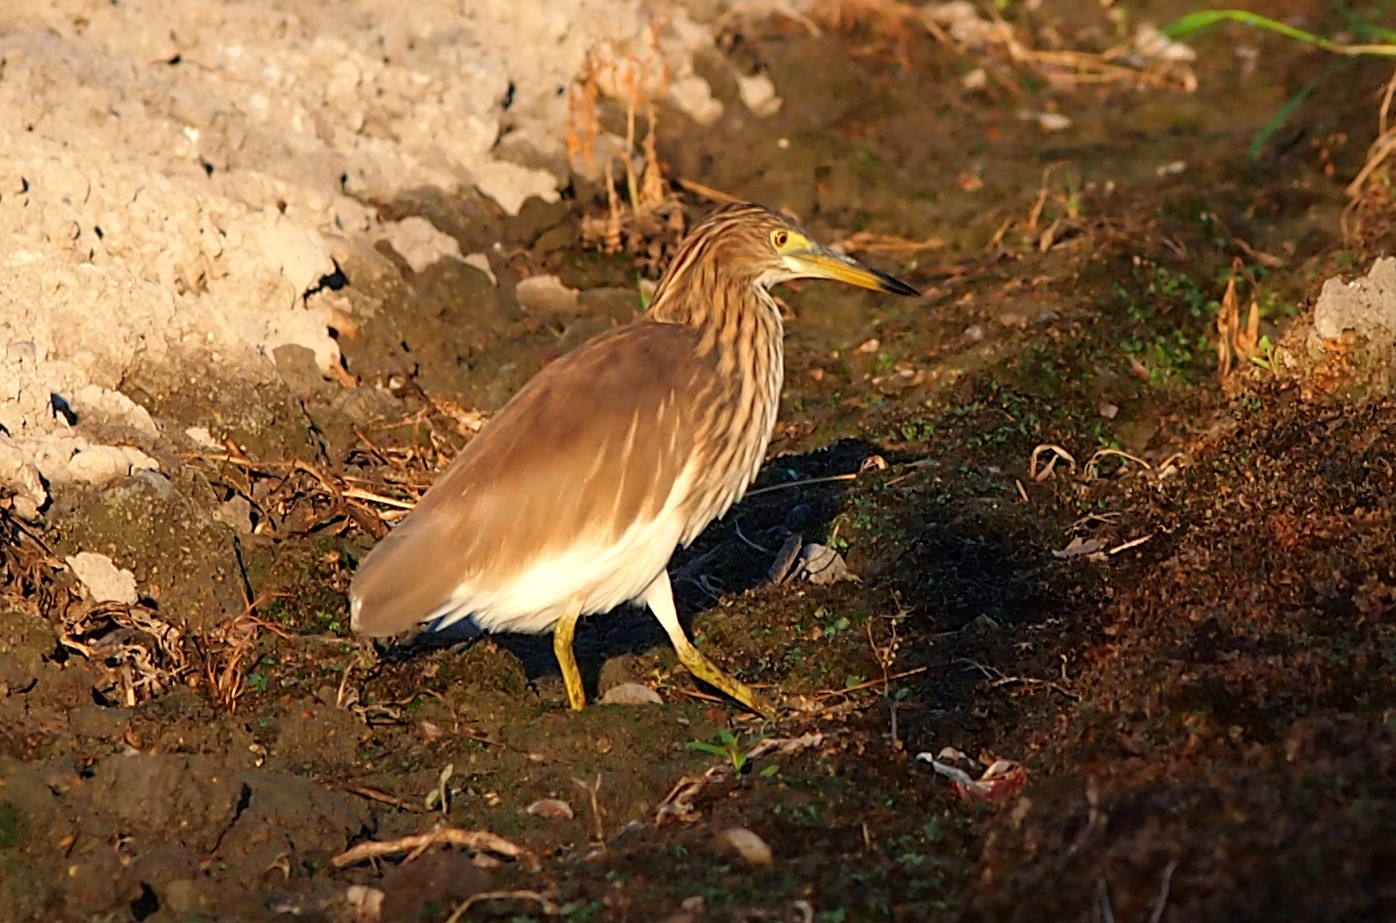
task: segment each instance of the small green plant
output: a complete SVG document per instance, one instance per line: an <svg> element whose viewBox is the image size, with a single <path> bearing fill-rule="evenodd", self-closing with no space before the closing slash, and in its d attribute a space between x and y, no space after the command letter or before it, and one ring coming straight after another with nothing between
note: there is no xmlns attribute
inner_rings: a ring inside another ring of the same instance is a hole
<svg viewBox="0 0 1396 923"><path fill-rule="evenodd" d="M740 774L749 761L740 738L724 727L720 732L716 743L705 741L692 741L687 744L688 749L704 752L728 760L736 773ZM764 734L752 739L749 743L753 744L764 738Z"/></svg>
<svg viewBox="0 0 1396 923"><path fill-rule="evenodd" d="M1258 367L1274 373L1274 345L1269 336L1265 335L1261 337L1257 344L1258 354L1250 357L1250 361Z"/></svg>
<svg viewBox="0 0 1396 923"><path fill-rule="evenodd" d="M930 442L936 437L936 427L933 421L918 418L902 424L899 429L899 435L904 442Z"/></svg>
<svg viewBox="0 0 1396 923"><path fill-rule="evenodd" d="M837 614L821 607L815 611L814 616L820 620L820 626L823 637L832 638L851 627L851 622L847 616Z"/></svg>

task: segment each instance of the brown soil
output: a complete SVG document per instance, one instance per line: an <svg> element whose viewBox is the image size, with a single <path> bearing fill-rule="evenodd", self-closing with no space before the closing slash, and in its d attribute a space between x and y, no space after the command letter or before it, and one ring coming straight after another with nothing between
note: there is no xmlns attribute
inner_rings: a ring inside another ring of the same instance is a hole
<svg viewBox="0 0 1396 923"><path fill-rule="evenodd" d="M490 412L547 359L636 311L634 257L585 248L573 230L605 207L596 188L510 219L482 204L421 196L381 206L394 217L421 213L477 250L484 225L503 239L497 291L470 269L347 273L346 295L384 305L374 321L341 340L357 389L315 380L295 407L249 409L244 458L184 460L176 495L139 481L50 515L46 532L0 523L0 919L27 920L346 920L381 891L383 920L497 919L506 920L1374 920L1396 918L1396 568L1396 404L1340 402L1337 387L1282 382L1259 366L1216 380L1216 311L1233 258L1241 258L1273 339L1309 305L1324 277L1363 270L1390 238L1390 209L1368 206L1353 237L1342 236L1343 189L1374 135L1385 65L1357 60L1322 82L1250 160L1246 148L1276 112L1332 64L1318 52L1265 34L1224 29L1198 40L1200 89L1192 96L1113 83L1061 87L991 51L957 52L888 16L889 4L844 5L862 14L816 36L790 19L731 26L725 47L780 86L785 106L765 121L735 114L706 131L663 117L659 152L673 176L793 209L823 241L865 232L939 244L861 254L920 285L925 297L909 302L813 284L789 291L787 394L762 489L674 559L675 582L699 645L738 675L808 708L780 725L760 724L693 684L646 613L622 611L584 623L577 644L591 694L631 681L657 689L665 704L567 712L547 639L505 637L380 649L348 637L343 595L355 562L386 527L345 485L410 497L470 434L468 407ZM136 545L152 595L132 610L84 604L55 557L105 543ZM1028 782L1003 800L967 801L915 754L949 748L1023 764ZM523 850L441 845L336 867L330 860L353 845L425 833L439 823L497 834ZM777 551L794 534L841 549L858 581L768 580ZM543 271L585 291L575 316L531 316L508 298L512 280ZM1105 46L1111 26L1095 2L1022 25L1073 47ZM773 862L754 867L714 844L732 826L748 827L771 847ZM1317 32L1341 29L1328 4L1291 2L1284 9ZM1067 112L1073 127L1051 135L1019 112ZM1238 77L1237 45L1257 50L1262 72ZM194 393L156 384L173 419ZM541 798L567 801L572 817L528 812ZM987 89L965 90L962 75L986 67ZM1073 456L1041 474L1048 444Z"/></svg>

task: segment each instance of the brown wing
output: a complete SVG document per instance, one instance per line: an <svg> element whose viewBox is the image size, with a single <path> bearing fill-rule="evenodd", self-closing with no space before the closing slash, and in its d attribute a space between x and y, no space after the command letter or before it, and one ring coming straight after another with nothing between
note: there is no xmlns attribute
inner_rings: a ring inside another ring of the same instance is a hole
<svg viewBox="0 0 1396 923"><path fill-rule="evenodd" d="M411 513L364 559L350 590L358 607L356 629L369 635L403 632L432 615L463 582L503 581L564 548L580 535L597 540L615 539L631 522L657 514L692 452L693 414L715 373L711 362L698 357L698 332L687 326L642 321L604 333L546 367L472 440Z"/></svg>

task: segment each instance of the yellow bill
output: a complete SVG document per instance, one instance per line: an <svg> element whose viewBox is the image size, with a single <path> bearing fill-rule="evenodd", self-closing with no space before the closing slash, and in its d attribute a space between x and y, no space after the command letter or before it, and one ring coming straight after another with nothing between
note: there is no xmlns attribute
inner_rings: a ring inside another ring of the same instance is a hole
<svg viewBox="0 0 1396 923"><path fill-rule="evenodd" d="M788 254L785 261L803 277L828 279L872 290L908 296L920 296L915 288L895 277L866 266L855 260L821 246L812 244L809 248Z"/></svg>

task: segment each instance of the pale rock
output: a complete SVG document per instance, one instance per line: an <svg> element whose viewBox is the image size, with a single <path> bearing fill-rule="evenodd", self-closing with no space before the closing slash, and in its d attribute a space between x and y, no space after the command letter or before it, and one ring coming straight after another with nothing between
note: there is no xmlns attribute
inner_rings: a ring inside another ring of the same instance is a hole
<svg viewBox="0 0 1396 923"><path fill-rule="evenodd" d="M67 462L66 479L94 485L100 485L130 474L132 469L131 460L123 448L109 445L88 445L71 456Z"/></svg>
<svg viewBox="0 0 1396 923"><path fill-rule="evenodd" d="M341 362L341 351L338 343L329 333L332 320L325 305L308 306L304 308L275 314L268 320L263 338L267 355L273 355L278 347L288 345L301 346L314 353L316 368L325 376L331 375Z"/></svg>
<svg viewBox="0 0 1396 923"><path fill-rule="evenodd" d="M670 88L670 98L677 107L699 125L706 126L713 124L722 115L724 108L721 102L713 97L710 85L700 77L690 76L674 82Z"/></svg>
<svg viewBox="0 0 1396 923"><path fill-rule="evenodd" d="M599 704L606 705L637 706L662 704L662 700L656 691L643 684L629 682L616 685L606 690L599 700Z"/></svg>
<svg viewBox="0 0 1396 923"><path fill-rule="evenodd" d="M94 414L127 424L144 435L154 438L159 437L159 429L147 410L124 394L91 384L82 387L74 394L73 406L80 420Z"/></svg>
<svg viewBox="0 0 1396 923"><path fill-rule="evenodd" d="M208 429L202 426L190 426L184 430L184 435L193 442L204 448L223 451L223 445L211 435Z"/></svg>
<svg viewBox="0 0 1396 923"><path fill-rule="evenodd" d="M1338 340L1348 329L1385 347L1396 341L1396 257L1383 257L1375 261L1367 276L1346 282L1338 278L1331 278L1324 282L1314 309L1314 333L1323 340Z"/></svg>
<svg viewBox="0 0 1396 923"><path fill-rule="evenodd" d="M752 867L767 867L773 863L773 854L771 848L763 839L748 828L738 826L725 829L714 836L713 845L714 851L737 856Z"/></svg>
<svg viewBox="0 0 1396 923"><path fill-rule="evenodd" d="M221 503L217 511L214 515L216 519L231 527L240 534L247 535L253 533L252 510L252 504L246 497L238 494Z"/></svg>
<svg viewBox="0 0 1396 923"><path fill-rule="evenodd" d="M833 548L815 543L811 543L804 546L801 551L797 568L798 575L811 583L818 585L828 585L842 580L857 579L850 571L843 556Z"/></svg>
<svg viewBox="0 0 1396 923"><path fill-rule="evenodd" d="M323 237L317 230L297 227L284 218L261 215L248 227L248 243L259 248L261 257L277 269L298 295L302 295L319 284L319 280L335 271L335 266Z"/></svg>
<svg viewBox="0 0 1396 923"><path fill-rule="evenodd" d="M739 96L748 109L758 116L764 117L775 114L781 108L782 100L777 96L773 82L764 73L750 76L739 76L737 80Z"/></svg>
<svg viewBox="0 0 1396 923"><path fill-rule="evenodd" d="M536 197L549 204L559 201L559 180L549 172L502 161L491 161L472 166L476 189L493 200L511 216L517 215L528 198Z"/></svg>
<svg viewBox="0 0 1396 923"><path fill-rule="evenodd" d="M0 491L10 494L10 507L15 514L25 521L33 522L39 518L39 510L49 501L48 493L38 469L27 457L26 453L8 436L0 434Z"/></svg>
<svg viewBox="0 0 1396 923"><path fill-rule="evenodd" d="M411 216L382 226L389 245L406 261L413 272L420 273L439 260L449 257L462 257L459 242L454 238L437 229L430 221L420 216Z"/></svg>
<svg viewBox="0 0 1396 923"><path fill-rule="evenodd" d="M65 558L65 563L72 571L94 602L112 602L131 605L139 600L134 574L129 570L117 568L110 558L105 555L89 552L81 552Z"/></svg>
<svg viewBox="0 0 1396 923"><path fill-rule="evenodd" d="M574 811L568 802L554 798L546 798L535 801L525 809L525 813L550 819L572 819L575 815Z"/></svg>

